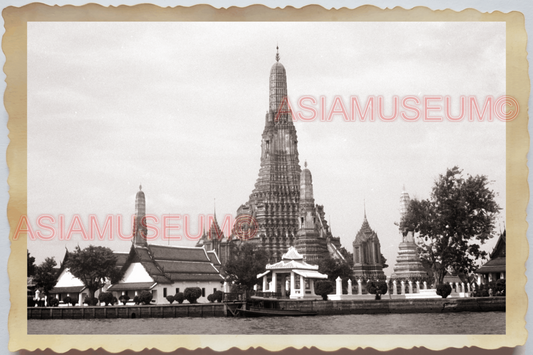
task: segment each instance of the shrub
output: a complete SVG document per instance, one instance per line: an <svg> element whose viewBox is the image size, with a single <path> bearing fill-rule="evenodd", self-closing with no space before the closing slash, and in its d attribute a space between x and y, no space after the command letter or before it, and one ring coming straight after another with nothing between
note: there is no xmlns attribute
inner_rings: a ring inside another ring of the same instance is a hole
<svg viewBox="0 0 533 355"><path fill-rule="evenodd" d="M89 306L94 306L98 304L98 299L93 297L92 300L89 296L85 296L83 303L88 305Z"/></svg>
<svg viewBox="0 0 533 355"><path fill-rule="evenodd" d="M119 301L125 305L126 305L130 298L128 295L122 295L119 297Z"/></svg>
<svg viewBox="0 0 533 355"><path fill-rule="evenodd" d="M27 299L27 306L30 307L34 307L36 303L32 296L28 296Z"/></svg>
<svg viewBox="0 0 533 355"><path fill-rule="evenodd" d="M376 299L381 299L378 296L386 293L388 289L387 283L383 281L371 281L366 284L366 286L367 292L371 294L376 294Z"/></svg>
<svg viewBox="0 0 533 355"><path fill-rule="evenodd" d="M191 303L197 303L197 299L201 297L202 292L200 288L198 287L189 287L191 288L186 288L184 291L184 298Z"/></svg>
<svg viewBox="0 0 533 355"><path fill-rule="evenodd" d="M215 302L214 301L214 296L215 295L211 294L207 296L207 300L211 303Z"/></svg>
<svg viewBox="0 0 533 355"><path fill-rule="evenodd" d="M140 303L142 303L146 305L150 304L151 300L152 302L153 294L149 291L142 291L140 295L139 296Z"/></svg>
<svg viewBox="0 0 533 355"><path fill-rule="evenodd" d="M333 287L332 282L328 281L320 281L315 284L315 293L323 298L323 300L328 300L327 295L332 292L333 292Z"/></svg>
<svg viewBox="0 0 533 355"><path fill-rule="evenodd" d="M59 300L53 296L49 296L48 299L48 306L53 307L58 307L59 305Z"/></svg>
<svg viewBox="0 0 533 355"><path fill-rule="evenodd" d="M135 305L139 305L141 302L140 297L138 296L134 296L133 301L135 304Z"/></svg>
<svg viewBox="0 0 533 355"><path fill-rule="evenodd" d="M174 295L174 300L180 304L182 304L185 298L183 293L181 292L179 292Z"/></svg>
<svg viewBox="0 0 533 355"><path fill-rule="evenodd" d="M506 280L504 279L498 279L496 282L495 287L497 296L498 295L505 295L506 287Z"/></svg>
<svg viewBox="0 0 533 355"><path fill-rule="evenodd" d="M114 297L112 293L107 292L103 292L99 294L98 299L100 302L104 302L106 307L107 306L110 304L112 305L114 300Z"/></svg>
<svg viewBox="0 0 533 355"><path fill-rule="evenodd" d="M76 302L79 301L75 298L72 298L68 296L63 299L64 304L71 304L73 306L78 303Z"/></svg>
<svg viewBox="0 0 533 355"><path fill-rule="evenodd" d="M439 295L443 298L446 298L451 294L452 288L449 284L438 284L436 290L437 295Z"/></svg>
<svg viewBox="0 0 533 355"><path fill-rule="evenodd" d="M167 301L171 304L173 303L175 299L173 295L169 295L167 296L166 297Z"/></svg>
<svg viewBox="0 0 533 355"><path fill-rule="evenodd" d="M214 301L219 302L219 303L223 301L224 293L222 291L218 290L213 293L213 297Z"/></svg>

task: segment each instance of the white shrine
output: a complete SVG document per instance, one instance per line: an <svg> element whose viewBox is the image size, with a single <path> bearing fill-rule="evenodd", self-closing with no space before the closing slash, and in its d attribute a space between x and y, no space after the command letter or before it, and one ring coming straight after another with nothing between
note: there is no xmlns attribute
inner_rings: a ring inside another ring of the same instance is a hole
<svg viewBox="0 0 533 355"><path fill-rule="evenodd" d="M317 296L314 291L314 281L318 279L328 279L327 275L318 272L318 265L312 265L305 262L303 255L299 254L292 245L287 252L282 256L282 260L274 264L270 264L266 265L266 272L256 275L258 279L262 278L262 290L265 294L271 292L274 297L286 298L289 290L289 299L321 299L321 296Z"/></svg>

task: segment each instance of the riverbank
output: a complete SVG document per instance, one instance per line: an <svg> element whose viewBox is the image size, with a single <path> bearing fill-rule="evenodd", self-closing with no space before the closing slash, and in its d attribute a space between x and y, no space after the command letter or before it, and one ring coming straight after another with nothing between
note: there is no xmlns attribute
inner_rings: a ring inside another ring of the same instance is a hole
<svg viewBox="0 0 533 355"><path fill-rule="evenodd" d="M504 312L506 308L506 297L481 297L479 298L423 299L411 299L353 300L330 301L312 300L308 301L292 300L279 300L280 308L293 310L314 311L321 315L364 314L417 313L479 312ZM102 319L125 318L169 318L192 317L230 317L238 315L237 310L243 305L242 301L233 303L181 304L130 306L62 307L28 307L27 312L27 319Z"/></svg>

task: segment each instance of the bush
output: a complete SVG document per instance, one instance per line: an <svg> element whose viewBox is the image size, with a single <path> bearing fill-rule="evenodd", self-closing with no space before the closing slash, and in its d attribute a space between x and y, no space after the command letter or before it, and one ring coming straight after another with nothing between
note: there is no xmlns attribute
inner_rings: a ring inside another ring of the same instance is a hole
<svg viewBox="0 0 533 355"><path fill-rule="evenodd" d="M328 281L320 281L315 284L315 293L323 298L323 300L328 300L327 295L332 292L333 292L334 288L332 282Z"/></svg>
<svg viewBox="0 0 533 355"><path fill-rule="evenodd" d="M63 299L64 304L71 304L73 306L78 303L76 302L79 301L75 298L72 298L68 296Z"/></svg>
<svg viewBox="0 0 533 355"><path fill-rule="evenodd" d="M174 300L180 304L182 304L185 298L183 293L181 292L179 292L174 295Z"/></svg>
<svg viewBox="0 0 533 355"><path fill-rule="evenodd" d="M130 298L128 295L122 295L119 297L119 301L125 305L126 305Z"/></svg>
<svg viewBox="0 0 533 355"><path fill-rule="evenodd" d="M224 293L222 291L218 290L213 293L213 297L214 301L219 302L219 303L223 301Z"/></svg>
<svg viewBox="0 0 533 355"><path fill-rule="evenodd" d="M59 300L53 296L49 296L48 299L48 306L51 307L58 307L59 305Z"/></svg>
<svg viewBox="0 0 533 355"><path fill-rule="evenodd" d="M437 295L439 295L443 298L446 298L451 294L452 288L449 284L438 284L436 290Z"/></svg>
<svg viewBox="0 0 533 355"><path fill-rule="evenodd" d="M114 297L112 293L107 292L103 292L99 294L98 299L100 302L104 302L106 307L107 306L110 304L112 305L114 300Z"/></svg>
<svg viewBox="0 0 533 355"><path fill-rule="evenodd" d="M27 299L27 306L30 307L34 307L36 303L32 296L28 296Z"/></svg>
<svg viewBox="0 0 533 355"><path fill-rule="evenodd" d="M138 296L134 296L133 301L135 304L135 305L139 305L141 302L140 297Z"/></svg>
<svg viewBox="0 0 533 355"><path fill-rule="evenodd" d="M148 291L142 291L140 295L139 296L140 303L142 303L146 305L149 305L152 300L153 296L152 292Z"/></svg>
<svg viewBox="0 0 533 355"><path fill-rule="evenodd" d="M215 302L214 301L214 296L215 295L211 294L207 296L207 300L211 303Z"/></svg>
<svg viewBox="0 0 533 355"><path fill-rule="evenodd" d="M83 303L88 305L89 306L96 306L98 303L98 299L94 297L92 299L88 296L85 296Z"/></svg>
<svg viewBox="0 0 533 355"><path fill-rule="evenodd" d="M184 298L191 303L197 303L197 299L201 297L202 292L200 288L198 287L189 287L191 288L186 288L184 291Z"/></svg>
<svg viewBox="0 0 533 355"><path fill-rule="evenodd" d="M167 301L171 304L175 301L173 300L175 300L173 295L170 295L166 296Z"/></svg>
<svg viewBox="0 0 533 355"><path fill-rule="evenodd" d="M496 295L500 295L504 296L506 292L506 280L504 279L498 279L496 282L495 287L496 291Z"/></svg>
<svg viewBox="0 0 533 355"><path fill-rule="evenodd" d="M386 293L388 289L387 283L383 281L371 281L366 284L366 286L367 292L371 294L376 294L376 299L380 299L380 296L379 298L377 297Z"/></svg>

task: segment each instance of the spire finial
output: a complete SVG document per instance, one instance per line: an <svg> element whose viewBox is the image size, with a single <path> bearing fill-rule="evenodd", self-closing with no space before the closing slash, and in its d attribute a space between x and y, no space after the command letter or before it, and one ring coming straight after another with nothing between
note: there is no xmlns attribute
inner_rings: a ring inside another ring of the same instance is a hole
<svg viewBox="0 0 533 355"><path fill-rule="evenodd" d="M280 58L279 53L279 48L277 45L276 49L277 49L276 57L275 57L277 62L279 62Z"/></svg>
<svg viewBox="0 0 533 355"><path fill-rule="evenodd" d="M214 198L214 219L216 222L216 198Z"/></svg>
<svg viewBox="0 0 533 355"><path fill-rule="evenodd" d="M142 190L142 185L139 185L139 190Z"/></svg>
<svg viewBox="0 0 533 355"><path fill-rule="evenodd" d="M366 199L364 199L364 219L366 220L367 219L366 214Z"/></svg>
<svg viewBox="0 0 533 355"><path fill-rule="evenodd" d="M307 162L305 159L304 167L307 168Z"/></svg>

